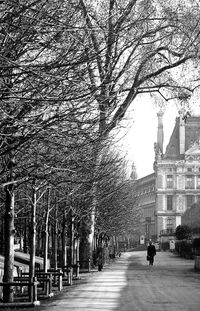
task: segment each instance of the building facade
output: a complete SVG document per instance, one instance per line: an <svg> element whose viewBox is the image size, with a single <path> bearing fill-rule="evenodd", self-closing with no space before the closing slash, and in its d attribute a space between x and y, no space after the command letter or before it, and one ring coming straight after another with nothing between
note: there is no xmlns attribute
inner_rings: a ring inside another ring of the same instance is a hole
<svg viewBox="0 0 200 311"><path fill-rule="evenodd" d="M143 219L141 231L141 236L143 236L145 240L154 239L156 238L155 223L155 217L156 195L155 188L156 182L155 177L155 173L153 173L149 175L137 180L135 187L135 190L136 202L139 208L141 209L142 213L142 217Z"/></svg>
<svg viewBox="0 0 200 311"><path fill-rule="evenodd" d="M175 121L175 126L165 152L163 152L163 140L164 136L163 123L163 112L158 112L158 123L157 142L154 147L155 152L154 173L141 179L137 180L137 196L140 192L139 203L143 210L144 222L151 222L151 232L145 231L146 236L158 241L164 237L173 237L176 227L181 224L181 218L184 212L194 203L200 200L200 116L190 116L186 117L183 111L181 111ZM145 196L145 189L148 183L151 179L151 186L152 192Z"/></svg>

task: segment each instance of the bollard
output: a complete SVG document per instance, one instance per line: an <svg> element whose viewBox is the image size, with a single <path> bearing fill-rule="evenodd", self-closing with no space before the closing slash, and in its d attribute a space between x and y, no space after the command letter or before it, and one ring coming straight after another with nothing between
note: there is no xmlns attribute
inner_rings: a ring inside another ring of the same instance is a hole
<svg viewBox="0 0 200 311"><path fill-rule="evenodd" d="M38 282L37 281L37 277L33 277L33 302L36 302L37 300L37 286Z"/></svg>
<svg viewBox="0 0 200 311"><path fill-rule="evenodd" d="M18 276L18 277L22 277L22 269L23 271L22 266L19 266L17 270Z"/></svg>
<svg viewBox="0 0 200 311"><path fill-rule="evenodd" d="M77 267L76 272L76 276L79 280L80 276L80 264L78 260L77 262Z"/></svg>
<svg viewBox="0 0 200 311"><path fill-rule="evenodd" d="M53 277L52 279L52 273L50 273L49 278L49 282L45 283L48 284L48 290L47 294L50 295L52 294L52 281Z"/></svg>
<svg viewBox="0 0 200 311"><path fill-rule="evenodd" d="M71 274L73 274L73 270L72 267L67 268L69 269L68 272L68 284L71 285L72 285L72 279L73 275Z"/></svg>
<svg viewBox="0 0 200 311"><path fill-rule="evenodd" d="M62 269L58 269L58 290L61 291L62 291L63 287L62 273Z"/></svg>

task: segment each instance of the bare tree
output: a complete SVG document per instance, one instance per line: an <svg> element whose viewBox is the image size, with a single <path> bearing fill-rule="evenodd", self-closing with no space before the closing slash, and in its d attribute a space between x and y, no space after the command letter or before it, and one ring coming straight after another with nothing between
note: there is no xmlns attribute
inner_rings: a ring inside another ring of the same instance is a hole
<svg viewBox="0 0 200 311"><path fill-rule="evenodd" d="M69 109L74 110L70 101L85 98L80 89L81 83L78 74L78 67L85 62L82 45L76 34L78 21L76 14L76 7L69 6L68 1L49 1L39 0L21 1L13 0L3 2L0 9L1 33L0 37L1 47L1 79L0 83L1 99L0 127L1 131L0 140L1 149L0 153L1 159L1 184L4 188L6 193L5 208L5 236L6 236L4 281L9 282L13 280L14 249L13 245L14 237L14 186L19 182L16 178L15 173L16 156L20 160L20 150L24 147L40 133L48 128L68 118ZM4 302L13 301L12 290L4 290Z"/></svg>
<svg viewBox="0 0 200 311"><path fill-rule="evenodd" d="M0 35L1 49L1 79L0 83L1 99L0 129L1 183L5 190L6 200L5 226L7 239L6 244L6 263L4 277L5 282L12 281L14 225L14 186L19 183L22 177L26 179L31 170L30 161L27 171L20 166L22 150L26 150L26 155L31 152L30 144L44 139L50 145L42 148L49 154L41 172L57 172L54 181L59 180L61 186L71 182L75 191L81 185L81 195L86 189L88 197L79 195L74 191L74 197L79 203L86 199L90 206L86 208L87 204L79 204L76 209L77 215L91 213L92 217L91 233L93 233L97 201L97 184L102 158L102 151L105 141L123 118L129 106L141 93L156 92L166 97L162 90L171 89L177 97L181 88L170 73L171 69L177 68L198 55L199 41L199 25L197 17L198 5L195 12L190 8L173 5L170 9L163 1L121 0L98 1L84 0L70 2L65 0L57 1L34 0L24 1L11 0L2 2L0 10L0 19L2 27ZM49 152L51 145L47 135L58 142L54 146L54 152ZM58 146L69 155L61 161L59 155ZM6 292L4 301L12 301L11 291ZM65 134L70 136L69 142L63 139ZM55 155L59 160L59 164L52 161ZM185 88L186 96L191 88ZM74 143L77 138L76 149ZM67 131L63 130L67 125Z"/></svg>
<svg viewBox="0 0 200 311"><path fill-rule="evenodd" d="M78 7L82 14L82 27L85 34L84 40L85 52L88 60L86 64L86 74L88 85L88 93L92 92L90 101L97 106L99 125L98 123L99 135L102 140L111 135L116 127L120 125L130 105L133 104L135 99L142 94L154 92L160 94L163 98L167 99L166 94L173 93L173 97L184 98L188 96L193 89L182 83L181 79L177 78L176 74L171 74L175 68L179 68L188 61L198 56L199 38L199 23L197 17L197 10L199 13L199 7L192 11L192 2L187 6L181 6L180 2L176 3L171 7L162 1L149 0L151 1L133 0L122 1L111 0L107 1L101 0L94 2L87 0L80 0ZM93 193L92 222L90 242L92 241L94 232L94 225L97 202L97 188L95 182L93 185ZM96 154L96 170L93 175L97 175L101 160L101 151ZM190 19L193 15L192 23Z"/></svg>
<svg viewBox="0 0 200 311"><path fill-rule="evenodd" d="M116 236L134 234L138 229L140 223L141 217L141 213L136 204L134 181L127 179L126 168L126 161L117 154L107 151L102 160L101 177L98 182L98 200L96 220L96 225L111 236Z"/></svg>

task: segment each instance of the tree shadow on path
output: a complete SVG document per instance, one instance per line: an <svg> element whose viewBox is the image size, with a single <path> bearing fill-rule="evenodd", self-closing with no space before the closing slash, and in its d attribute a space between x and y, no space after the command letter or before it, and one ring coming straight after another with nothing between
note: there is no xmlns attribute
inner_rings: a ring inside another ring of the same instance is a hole
<svg viewBox="0 0 200 311"><path fill-rule="evenodd" d="M191 310L195 311L199 310L200 297L198 294L200 287L199 283L200 275L194 271L191 261L189 261L179 258L175 255L171 254L157 254L152 272L146 260L146 252L138 254L136 252L128 258L129 263L127 267L126 276L126 284L121 291L118 301L118 305L115 311L169 311L178 311Z"/></svg>

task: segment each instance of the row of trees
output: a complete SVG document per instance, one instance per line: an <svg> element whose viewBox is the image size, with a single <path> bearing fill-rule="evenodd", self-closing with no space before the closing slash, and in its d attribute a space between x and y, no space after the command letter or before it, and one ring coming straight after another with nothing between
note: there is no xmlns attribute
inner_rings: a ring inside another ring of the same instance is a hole
<svg viewBox="0 0 200 311"><path fill-rule="evenodd" d="M45 233L50 222L57 231L62 218L63 246L66 228L73 217L88 243L90 256L96 223L100 228L108 230L110 234L122 233L125 227L130 232L133 226L130 215L140 220L140 213L131 209L130 185L124 184L124 173L121 168L125 165L110 148L116 130L131 104L143 93L159 94L163 99L176 98L182 101L187 99L198 84L198 68L196 68L197 77L187 82L191 76L181 75L180 65L185 64L184 70L198 63L199 53L199 1L174 1L173 5L168 5L165 1L125 0L94 1L90 0L57 1L53 0L6 0L0 2L0 20L1 24L0 39L1 46L0 55L0 101L0 119L1 209L4 216L5 255L4 282L12 281L13 275L14 252L13 247L15 231L14 218L30 219L31 259L30 277L34 275L34 259L36 240L36 226L43 226ZM5 291L4 301L11 301L12 291ZM170 74L173 68L177 68L175 74ZM127 217L121 218L122 213Z"/></svg>

